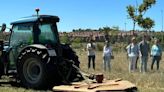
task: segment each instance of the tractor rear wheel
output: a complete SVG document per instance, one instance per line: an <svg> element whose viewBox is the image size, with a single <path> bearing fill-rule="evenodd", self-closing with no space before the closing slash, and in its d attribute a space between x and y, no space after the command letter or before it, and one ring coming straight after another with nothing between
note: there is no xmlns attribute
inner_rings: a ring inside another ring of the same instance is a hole
<svg viewBox="0 0 164 92"><path fill-rule="evenodd" d="M36 88L36 89L38 88L45 87L45 86L47 82L46 78L47 80L46 64L45 65L41 57L36 54L35 54L31 52L32 53L28 53L23 56L19 63L18 68L17 66L19 77L23 85L28 88Z"/></svg>

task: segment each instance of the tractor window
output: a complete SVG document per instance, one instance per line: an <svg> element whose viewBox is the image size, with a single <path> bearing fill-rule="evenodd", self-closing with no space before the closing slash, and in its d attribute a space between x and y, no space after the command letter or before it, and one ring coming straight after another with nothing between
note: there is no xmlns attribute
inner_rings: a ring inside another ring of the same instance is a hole
<svg viewBox="0 0 164 92"><path fill-rule="evenodd" d="M57 40L52 30L53 30L51 26L53 24L42 24L40 25L39 26L40 31L41 29L41 34L39 36L39 41L44 44L48 44L46 43L50 44L57 43Z"/></svg>
<svg viewBox="0 0 164 92"><path fill-rule="evenodd" d="M18 27L18 29L16 30L21 31L31 31L32 29L33 28L29 25L21 25L16 27Z"/></svg>
<svg viewBox="0 0 164 92"><path fill-rule="evenodd" d="M19 25L14 25L13 28L13 32L11 36L10 46L11 45L13 47L21 45L25 45L30 44L33 42L32 39L32 24L17 24Z"/></svg>

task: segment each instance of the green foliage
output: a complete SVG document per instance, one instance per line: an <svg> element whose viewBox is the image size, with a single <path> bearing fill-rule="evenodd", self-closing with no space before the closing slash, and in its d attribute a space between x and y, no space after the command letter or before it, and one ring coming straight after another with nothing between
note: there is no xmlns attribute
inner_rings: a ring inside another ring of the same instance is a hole
<svg viewBox="0 0 164 92"><path fill-rule="evenodd" d="M75 38L75 40L74 38L72 42L75 43L81 43L82 41L82 39L80 38Z"/></svg>
<svg viewBox="0 0 164 92"><path fill-rule="evenodd" d="M133 33L134 35L135 25L137 21L137 15L135 13L136 11L134 6L130 5L126 7L127 9L127 11L130 19L131 18L133 21Z"/></svg>
<svg viewBox="0 0 164 92"><path fill-rule="evenodd" d="M72 32L83 32L90 31L88 32L93 31L100 31L98 30L87 29L83 29L79 28L80 29L73 29Z"/></svg>
<svg viewBox="0 0 164 92"><path fill-rule="evenodd" d="M125 8L127 8L127 12L128 12L130 18L134 21L135 21L135 7L131 5L130 5Z"/></svg>
<svg viewBox="0 0 164 92"><path fill-rule="evenodd" d="M102 43L97 43L97 50L99 51L103 51L104 44Z"/></svg>
<svg viewBox="0 0 164 92"><path fill-rule="evenodd" d="M71 41L71 46L75 49L83 48L83 44L81 38L76 38Z"/></svg>
<svg viewBox="0 0 164 92"><path fill-rule="evenodd" d="M71 46L73 49L82 49L83 48L83 44L81 43L72 43Z"/></svg>
<svg viewBox="0 0 164 92"><path fill-rule="evenodd" d="M143 11L147 11L148 9L152 7L152 4L153 6L156 2L156 0L143 0L143 5L145 8L144 7Z"/></svg>
<svg viewBox="0 0 164 92"><path fill-rule="evenodd" d="M154 4L155 6L156 0L143 0L143 3L138 6L140 7L137 7L137 9L139 13L139 15L144 15L146 11L152 7Z"/></svg>
<svg viewBox="0 0 164 92"><path fill-rule="evenodd" d="M119 30L119 26L112 26L111 31L115 31L118 32Z"/></svg>
<svg viewBox="0 0 164 92"><path fill-rule="evenodd" d="M128 44L120 43L114 43L116 44L111 44L112 48L113 51L116 52L123 51L125 46ZM101 42L102 43L97 43L97 51L103 51L103 48L105 44Z"/></svg>
<svg viewBox="0 0 164 92"><path fill-rule="evenodd" d="M135 27L136 21L140 27L144 29L149 30L155 25L154 21L150 18L149 17L145 18L143 18L143 16L146 12L146 11L152 7L152 4L153 6L156 2L156 0L143 0L142 4L138 5L140 6L138 7L139 6L135 7L131 5L127 6L126 9L127 7L127 12L129 16L133 21L133 32L135 29Z"/></svg>
<svg viewBox="0 0 164 92"><path fill-rule="evenodd" d="M104 33L107 34L111 31L111 28L107 26L105 27L97 29L99 30L99 31Z"/></svg>
<svg viewBox="0 0 164 92"><path fill-rule="evenodd" d="M31 37L33 36L29 37L28 42L28 44L32 44L33 42L33 37Z"/></svg>
<svg viewBox="0 0 164 92"><path fill-rule="evenodd" d="M144 29L148 30L152 28L155 24L153 20L148 17L144 19L142 19L142 20L138 22L139 26L143 28Z"/></svg>
<svg viewBox="0 0 164 92"><path fill-rule="evenodd" d="M65 34L65 35L60 37L60 42L63 43L70 44L71 42L67 34Z"/></svg>
<svg viewBox="0 0 164 92"><path fill-rule="evenodd" d="M158 39L162 42L160 43L164 43L164 33L162 32L155 32L153 36L153 37Z"/></svg>
<svg viewBox="0 0 164 92"><path fill-rule="evenodd" d="M138 35L140 36L136 36L136 41L139 42L142 40L143 36L144 35Z"/></svg>
<svg viewBox="0 0 164 92"><path fill-rule="evenodd" d="M145 10L146 10L146 8L144 4L142 4L140 5L138 10L140 14Z"/></svg>

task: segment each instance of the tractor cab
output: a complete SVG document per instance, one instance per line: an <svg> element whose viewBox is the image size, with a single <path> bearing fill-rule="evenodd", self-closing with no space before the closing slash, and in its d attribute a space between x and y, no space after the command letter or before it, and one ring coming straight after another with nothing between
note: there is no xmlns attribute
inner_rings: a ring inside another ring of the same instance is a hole
<svg viewBox="0 0 164 92"><path fill-rule="evenodd" d="M35 16L27 17L11 23L12 27L12 32L10 41L11 41L10 45L13 46L16 44L23 44L21 43L30 44L40 44L44 45L51 46L55 45L55 43L59 43L57 28L56 23L57 21L58 23L59 19L57 16L43 15L38 15L40 16Z"/></svg>
<svg viewBox="0 0 164 92"><path fill-rule="evenodd" d="M14 53L18 53L22 50L20 49L23 48L28 45L35 44L40 44L46 46L48 48L54 48L55 46L55 45L59 44L59 39L58 34L57 27L56 23L59 22L59 18L57 16L43 15L35 15L37 16L26 17L11 23L12 27L12 33L10 39L10 46L14 51ZM20 48L17 48L18 47Z"/></svg>

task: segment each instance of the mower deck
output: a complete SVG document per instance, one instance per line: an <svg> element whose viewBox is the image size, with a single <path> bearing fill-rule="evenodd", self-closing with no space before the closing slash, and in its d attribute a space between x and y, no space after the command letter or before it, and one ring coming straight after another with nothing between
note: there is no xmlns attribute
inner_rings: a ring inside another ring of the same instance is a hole
<svg viewBox="0 0 164 92"><path fill-rule="evenodd" d="M114 92L113 91L119 92L117 91L122 92L135 92L137 91L137 87L135 85L128 81L124 80L117 79L115 80L106 80L102 82L104 83L97 83L95 82L87 84L88 83L82 82L75 82L70 85L66 85L54 86L53 89L54 92L60 92L58 91L63 92L109 92L107 91L112 92L110 91Z"/></svg>

